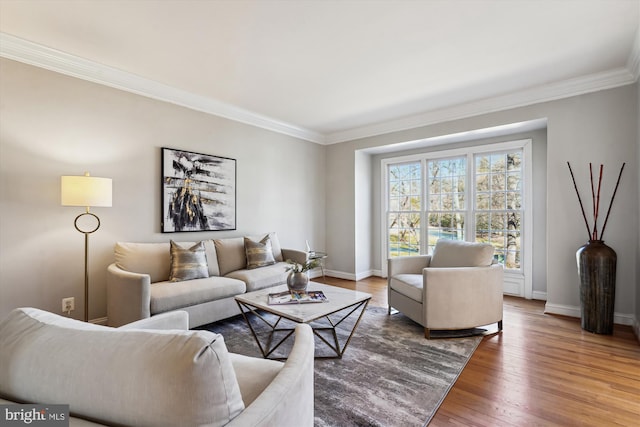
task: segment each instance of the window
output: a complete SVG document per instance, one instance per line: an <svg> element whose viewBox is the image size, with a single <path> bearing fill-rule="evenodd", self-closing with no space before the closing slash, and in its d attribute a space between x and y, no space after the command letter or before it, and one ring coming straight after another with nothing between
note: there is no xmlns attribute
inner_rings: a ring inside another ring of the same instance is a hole
<svg viewBox="0 0 640 427"><path fill-rule="evenodd" d="M383 159L385 199L385 245L384 258L432 253L438 238L491 243L495 249L494 258L505 265L505 283L509 282L516 290L510 293L524 296L525 282L530 283L530 277L524 278L527 250L522 244L526 242L525 227L528 213L526 201L531 194L526 182L527 160L530 156L530 140L526 140L438 152L434 152L394 159Z"/></svg>
<svg viewBox="0 0 640 427"><path fill-rule="evenodd" d="M416 255L420 254L420 246L421 238L420 234L421 212L421 185L422 179L420 161L411 163L391 165L388 170L388 211L387 215L388 221L388 236L389 256L397 256Z"/></svg>
<svg viewBox="0 0 640 427"><path fill-rule="evenodd" d="M475 186L476 190L475 203L475 241L491 243L495 249L495 256L498 261L504 264L506 269L521 269L521 241L522 209L522 149L505 153L484 154L475 156Z"/></svg>
<svg viewBox="0 0 640 427"><path fill-rule="evenodd" d="M428 161L428 180L427 184L428 204L426 213L428 217L428 252L431 253L438 239L443 238L458 240L465 240L464 230L466 211L465 183L467 170L465 157L458 158Z"/></svg>

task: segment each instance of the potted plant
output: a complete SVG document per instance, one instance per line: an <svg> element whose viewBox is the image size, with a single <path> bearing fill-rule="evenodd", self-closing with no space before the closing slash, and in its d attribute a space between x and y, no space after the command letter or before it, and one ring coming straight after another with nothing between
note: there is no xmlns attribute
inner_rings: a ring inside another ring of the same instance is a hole
<svg viewBox="0 0 640 427"><path fill-rule="evenodd" d="M287 278L287 285L290 291L306 291L309 279L308 276L308 271L317 267L321 264L318 259L308 260L302 264L296 262L289 259L286 261L288 265L285 270L290 273Z"/></svg>

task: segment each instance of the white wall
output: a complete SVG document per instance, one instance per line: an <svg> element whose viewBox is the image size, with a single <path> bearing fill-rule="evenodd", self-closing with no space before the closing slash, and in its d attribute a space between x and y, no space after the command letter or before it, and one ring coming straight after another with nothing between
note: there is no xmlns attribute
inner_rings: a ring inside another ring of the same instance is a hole
<svg viewBox="0 0 640 427"><path fill-rule="evenodd" d="M84 172L113 179L113 207L92 209L101 219L102 227L90 237L90 319L106 316L106 268L113 258L113 246L116 241L141 241L196 240L276 230L284 247L304 249L307 238L318 249L325 247L325 148L319 145L59 74L8 60L1 59L0 67L0 318L14 307L32 306L59 313L62 297L76 297L75 318L83 318L83 236L73 228L73 220L83 209L60 206L60 175L80 175ZM176 148L237 159L237 231L164 234L160 232L160 147Z"/></svg>
<svg viewBox="0 0 640 427"><path fill-rule="evenodd" d="M354 171L355 175L355 227L356 231L355 242L355 248L356 252L355 261L355 270L357 279L365 278L372 275L372 267L371 262L375 245L376 235L372 233L373 227L371 219L371 213L374 208L372 204L373 185L372 178L372 169L371 156L363 152L356 152L355 155Z"/></svg>
<svg viewBox="0 0 640 427"><path fill-rule="evenodd" d="M626 160L627 164L606 232L605 240L618 254L616 301L617 322L631 323L636 303L637 271L636 273L639 199L636 184L638 180L638 160L637 123L638 119L637 90L635 84L609 90L429 126L336 144L328 147L327 158L332 170L327 186L333 190L328 200L331 210L328 214L336 220L327 222L327 247L330 253L329 268L355 275L354 226L349 236L345 222L354 217L355 208L353 200L354 166L354 153L358 150L507 124L547 118L547 240L545 252L547 259L547 311L579 316L579 282L574 252L586 241L586 233L566 164L570 160L583 186L588 184L588 163L605 164L605 180L603 184L601 206L607 206L620 165ZM332 204L331 197L341 202ZM329 183L340 183L331 187Z"/></svg>

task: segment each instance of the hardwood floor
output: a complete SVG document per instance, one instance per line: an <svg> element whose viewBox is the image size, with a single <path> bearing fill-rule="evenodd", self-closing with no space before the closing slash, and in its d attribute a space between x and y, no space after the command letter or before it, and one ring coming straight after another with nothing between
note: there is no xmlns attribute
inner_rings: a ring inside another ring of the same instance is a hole
<svg viewBox="0 0 640 427"><path fill-rule="evenodd" d="M511 297L504 297L504 329L502 333L485 337L431 421L431 426L640 426L640 345L631 327L616 325L613 335L598 335L581 330L580 319L544 314L544 302ZM327 277L324 283L367 292L373 295L370 305L387 307L386 279L374 277L355 282Z"/></svg>

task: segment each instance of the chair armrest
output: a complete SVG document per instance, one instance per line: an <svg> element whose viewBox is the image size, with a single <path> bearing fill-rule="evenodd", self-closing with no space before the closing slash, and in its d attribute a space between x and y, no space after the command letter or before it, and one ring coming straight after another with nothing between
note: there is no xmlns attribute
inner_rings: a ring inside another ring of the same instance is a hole
<svg viewBox="0 0 640 427"><path fill-rule="evenodd" d="M463 328L488 324L502 320L503 306L503 267L500 263L485 267L429 268L423 269L423 304L426 311L425 318L430 328L437 329L441 327L445 329Z"/></svg>
<svg viewBox="0 0 640 427"><path fill-rule="evenodd" d="M401 274L421 274L423 269L429 267L431 259L431 255L420 255L416 256L393 257L388 259L388 277L392 277Z"/></svg>
<svg viewBox="0 0 640 427"><path fill-rule="evenodd" d="M156 315L127 324L120 327L117 329L143 329L166 330L189 330L189 317L186 311L177 310Z"/></svg>
<svg viewBox="0 0 640 427"><path fill-rule="evenodd" d="M114 263L108 266L107 273L107 309L108 325L115 327L121 326L138 320L150 317L150 276L147 274L142 274L130 272L121 269Z"/></svg>
<svg viewBox="0 0 640 427"><path fill-rule="evenodd" d="M299 264L305 264L308 259L308 252L304 251L292 249L281 249L284 261L290 260L289 259Z"/></svg>
<svg viewBox="0 0 640 427"><path fill-rule="evenodd" d="M306 324L298 324L295 330L295 341L292 349L284 365L276 377L250 405L226 426L232 427L259 426L264 427L271 426L294 427L312 427L314 423L314 339L311 327Z"/></svg>

